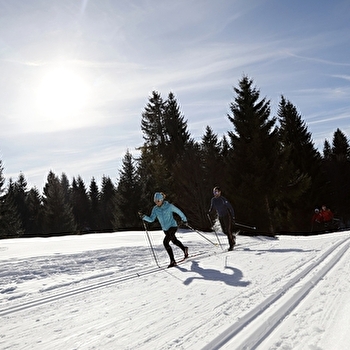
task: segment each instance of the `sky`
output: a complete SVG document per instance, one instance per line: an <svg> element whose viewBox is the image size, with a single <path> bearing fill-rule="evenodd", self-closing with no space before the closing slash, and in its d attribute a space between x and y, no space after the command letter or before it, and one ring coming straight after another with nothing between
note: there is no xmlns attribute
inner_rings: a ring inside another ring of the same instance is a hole
<svg viewBox="0 0 350 350"><path fill-rule="evenodd" d="M50 170L59 176L64 172L71 181L73 177L81 176L88 187L93 176L98 183L104 174L117 182L123 159L127 151L136 157L138 153L136 149L143 144L141 129L141 116L153 91L158 91L164 99L173 91L192 137L200 141L208 125L220 138L233 128L227 117L235 96L234 89L243 75L249 76L260 91L260 97L271 101L271 117L275 116L281 95L294 104L305 122L317 148L322 152L325 139L331 142L334 132L339 128L350 138L350 2L346 0L325 1L233 0L161 0L130 0L126 1L98 0L30 0L0 0L0 158L3 162L5 178L16 180L22 172L30 188L34 186L41 192Z"/></svg>
<svg viewBox="0 0 350 350"><path fill-rule="evenodd" d="M99 349L108 350L190 349L213 350L235 350L248 349L267 350L306 349L331 350L348 349L350 340L350 286L349 231L310 236L281 236L271 237L238 235L235 251L227 252L227 238L219 231L218 236L223 248L213 245L194 231L180 229L176 235L189 249L190 258L176 267L167 270L168 258L162 243L163 231L149 231L156 258L161 268L156 266L145 232L137 231L41 238L0 239L0 348L11 350L64 350L68 349L85 350ZM182 259L183 252L174 246L175 258ZM215 234L203 233L207 239L217 242Z"/></svg>

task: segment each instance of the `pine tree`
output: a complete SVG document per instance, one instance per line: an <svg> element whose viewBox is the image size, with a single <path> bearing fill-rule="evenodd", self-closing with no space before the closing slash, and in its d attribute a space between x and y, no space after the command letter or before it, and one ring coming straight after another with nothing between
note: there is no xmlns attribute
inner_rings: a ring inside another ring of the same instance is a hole
<svg viewBox="0 0 350 350"><path fill-rule="evenodd" d="M115 188L112 181L111 181L110 177L104 175L102 178L102 181L100 197L100 201L99 205L100 209L101 226L101 230L105 231L110 232L114 230L114 226L116 207L116 197Z"/></svg>
<svg viewBox="0 0 350 350"><path fill-rule="evenodd" d="M324 142L323 155L323 159L328 161L331 160L332 156L332 148L328 140L325 140Z"/></svg>
<svg viewBox="0 0 350 350"><path fill-rule="evenodd" d="M65 233L70 234L75 233L76 227L71 205L66 200L65 191L58 177L51 171L50 171L47 178L47 182L44 187L43 194L43 216L44 232L46 235L57 234L63 234Z"/></svg>
<svg viewBox="0 0 350 350"><path fill-rule="evenodd" d="M349 212L350 202L350 185L349 181L350 173L350 147L349 142L345 134L338 128L334 133L332 143L332 147L326 140L325 144L324 157L323 163L327 178L327 192L326 192L322 203L333 210L335 213L347 226L350 225L350 216Z"/></svg>
<svg viewBox="0 0 350 350"><path fill-rule="evenodd" d="M164 120L165 148L165 156L167 160L170 165L174 162L174 157L181 157L186 150L188 146L192 142L190 134L188 130L187 123L185 120L183 115L181 115L180 108L174 94L170 92L167 99L165 103Z"/></svg>
<svg viewBox="0 0 350 350"><path fill-rule="evenodd" d="M166 190L169 186L169 173L164 155L164 151L166 144L164 115L165 111L165 103L159 93L154 90L142 115L141 124L141 130L143 133L144 145L140 148L141 154L139 161L140 163L140 170L143 171L143 180L148 189L157 189L155 188Z"/></svg>
<svg viewBox="0 0 350 350"><path fill-rule="evenodd" d="M1 160L0 162L0 238L13 238L20 237L24 233L23 229L21 219L18 213L17 207L14 200L14 184L10 178L9 183L6 191L4 187L5 179L3 176L3 168Z"/></svg>
<svg viewBox="0 0 350 350"><path fill-rule="evenodd" d="M89 191L88 196L89 194L90 208L90 229L93 231L98 231L100 230L102 226L101 227L100 208L100 204L99 206L100 199L100 195L98 187L95 178L93 177L90 183Z"/></svg>
<svg viewBox="0 0 350 350"><path fill-rule="evenodd" d="M81 232L85 232L90 230L90 204L88 196L84 182L80 175L77 179L73 178L71 193L71 200L74 217L77 225L77 229Z"/></svg>
<svg viewBox="0 0 350 350"><path fill-rule="evenodd" d="M321 167L321 158L312 141L311 135L297 110L293 104L282 96L279 106L278 115L280 124L279 135L281 146L281 154L283 158L283 162L280 174L281 194L277 211L279 211L281 224L284 229L294 231L301 230L305 231L310 229L310 210L318 200L322 188Z"/></svg>
<svg viewBox="0 0 350 350"><path fill-rule="evenodd" d="M174 171L174 177L176 180L176 190L168 195L168 200L172 202L182 210L187 217L190 224L199 229L208 230L209 224L206 215L209 205L207 201L208 198L204 187L203 176L203 167L202 160L200 156L200 145L196 143L193 143L184 154L181 160L182 166Z"/></svg>
<svg viewBox="0 0 350 350"><path fill-rule="evenodd" d="M71 197L71 189L69 181L67 175L64 173L62 173L60 179L61 188L63 192L65 202L68 203L70 203Z"/></svg>
<svg viewBox="0 0 350 350"><path fill-rule="evenodd" d="M201 155L203 166L203 178L204 186L211 197L211 189L216 186L222 186L227 174L226 173L224 158L222 154L222 142L219 141L217 136L209 126L207 126L204 134L201 141Z"/></svg>
<svg viewBox="0 0 350 350"><path fill-rule="evenodd" d="M27 206L26 201L28 193L27 186L27 182L25 178L23 173L20 173L18 178L16 182L14 184L14 191L13 195L15 204L21 221L24 232L25 234L28 230L29 222L29 215Z"/></svg>
<svg viewBox="0 0 350 350"><path fill-rule="evenodd" d="M173 93L170 92L166 101L164 101L158 92L153 91L152 96L142 115L141 128L145 142L141 149L140 165L139 168L143 175L142 177L147 189L145 192L157 190L161 190L166 192L173 193L176 197L176 184L174 178L174 172L183 172L181 159L187 148L191 146L193 142L187 129L187 122L181 114L179 105Z"/></svg>
<svg viewBox="0 0 350 350"><path fill-rule="evenodd" d="M239 81L239 87L234 89L236 95L235 100L230 106L232 116L228 115L228 119L233 123L234 131L229 132L232 151L230 158L230 179L233 186L225 191L234 194L234 201L230 198L235 208L237 219L241 221L252 222L261 230L274 232L275 226L273 215L274 205L274 199L279 190L276 184L278 178L279 160L279 150L277 130L275 126L276 118L270 118L270 102L264 98L259 101L260 91L252 86L253 81L245 76Z"/></svg>
<svg viewBox="0 0 350 350"><path fill-rule="evenodd" d="M350 161L350 149L349 142L345 134L338 128L334 133L333 137L332 148L332 153L333 157L337 162L341 162L345 163L349 161Z"/></svg>
<svg viewBox="0 0 350 350"><path fill-rule="evenodd" d="M140 203L141 191L140 180L131 154L128 149L123 159L122 169L120 171L120 176L117 187L116 194L116 207L115 224L114 222L115 229L120 229L140 227L141 223L137 212L142 208L142 203Z"/></svg>
<svg viewBox="0 0 350 350"><path fill-rule="evenodd" d="M181 113L179 105L173 93L171 91L165 103L164 124L165 128L164 129L166 143L162 155L165 161L167 173L165 175L167 180L166 184L167 186L163 188L163 191L167 191L172 196L173 200L179 203L186 201L186 194L182 193L182 189L178 185L177 178L179 177L175 174L182 174L188 171L188 168L184 166L183 160L189 150L193 148L193 141L188 130L187 122Z"/></svg>
<svg viewBox="0 0 350 350"><path fill-rule="evenodd" d="M4 176L3 173L4 168L3 167L2 160L0 160L0 239L5 237L6 231L6 227L7 225L5 219L6 206L5 205L5 181L6 181Z"/></svg>
<svg viewBox="0 0 350 350"><path fill-rule="evenodd" d="M42 212L42 203L40 194L37 188L35 187L30 189L26 198L26 204L28 212L28 225L26 235L34 236L37 235L41 235L43 231L42 226L42 219L43 221Z"/></svg>
<svg viewBox="0 0 350 350"><path fill-rule="evenodd" d="M141 128L145 142L145 147L160 148L165 145L165 129L164 120L165 104L161 96L157 91L153 91L145 110L142 114Z"/></svg>
<svg viewBox="0 0 350 350"><path fill-rule="evenodd" d="M205 230L211 230L211 224L208 219L207 212L209 208L212 195L212 189L216 186L223 186L227 175L227 168L225 165L225 161L223 153L223 148L224 141L219 141L218 137L208 125L205 130L205 133L202 137L198 152L193 155L201 161L197 166L199 167L197 171L200 175L202 180L196 187L198 187L197 197L199 212L195 214L198 226ZM192 183L191 182L191 178L187 179Z"/></svg>

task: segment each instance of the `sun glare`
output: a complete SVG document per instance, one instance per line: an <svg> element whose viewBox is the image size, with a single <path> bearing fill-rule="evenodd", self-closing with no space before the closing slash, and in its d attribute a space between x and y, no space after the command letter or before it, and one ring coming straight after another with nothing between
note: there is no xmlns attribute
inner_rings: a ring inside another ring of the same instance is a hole
<svg viewBox="0 0 350 350"><path fill-rule="evenodd" d="M68 69L60 67L50 71L42 79L38 92L37 98L38 106L45 121L46 120L60 122L67 122L72 123L80 110L86 105L88 97L88 90L87 85L79 75Z"/></svg>

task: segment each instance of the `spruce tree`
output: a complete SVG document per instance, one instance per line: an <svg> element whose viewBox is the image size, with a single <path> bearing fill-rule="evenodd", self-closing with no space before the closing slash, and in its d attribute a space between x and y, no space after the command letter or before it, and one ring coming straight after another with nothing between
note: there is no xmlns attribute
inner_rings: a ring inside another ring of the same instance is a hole
<svg viewBox="0 0 350 350"><path fill-rule="evenodd" d="M179 105L173 93L170 92L167 99L165 103L164 120L165 146L165 156L167 160L170 165L174 162L174 157L181 157L186 150L189 144L192 142L190 134L188 130L187 122L184 117L181 113Z"/></svg>
<svg viewBox="0 0 350 350"><path fill-rule="evenodd" d="M99 213L101 220L101 230L103 231L110 232L114 230L114 226L116 207L116 190L109 176L104 175L102 178L101 190L100 195L100 201L99 205L100 213Z"/></svg>
<svg viewBox="0 0 350 350"><path fill-rule="evenodd" d="M219 141L217 136L209 126L207 126L204 134L201 141L201 155L203 167L203 178L204 186L206 190L210 196L212 195L211 191L213 187L218 186L223 186L223 183L226 176L224 162L224 158L222 154L222 142Z"/></svg>
<svg viewBox="0 0 350 350"><path fill-rule="evenodd" d="M162 156L164 157L167 171L166 175L167 181L167 187L163 188L163 190L169 193L174 201L181 205L181 202L187 201L186 195L178 185L178 177L188 171L188 168L184 166L184 162L183 161L186 154L192 147L194 142L188 130L187 122L181 113L179 105L173 93L171 91L165 103L164 124L165 128L164 130L166 142Z"/></svg>
<svg viewBox="0 0 350 350"><path fill-rule="evenodd" d="M281 195L278 202L279 206L278 211L281 217L281 224L284 229L290 231L310 230L310 215L313 211L314 205L319 199L322 189L321 166L321 156L314 146L311 135L296 108L293 104L282 96L279 104L278 113L279 123L280 121L279 135L281 146L281 154L283 158L283 162L280 175L281 191Z"/></svg>
<svg viewBox="0 0 350 350"><path fill-rule="evenodd" d="M168 195L168 200L172 202L182 210L187 217L190 224L195 227L200 229L207 230L209 226L208 219L206 215L209 206L206 188L204 188L203 175L203 167L202 160L200 156L200 145L197 143L193 143L184 154L181 160L182 167L177 169L174 173L175 182L178 189Z"/></svg>
<svg viewBox="0 0 350 350"><path fill-rule="evenodd" d="M232 151L230 157L230 178L232 187L224 191L230 193L234 200L230 199L235 208L237 220L254 224L261 230L273 233L275 229L273 213L275 203L274 199L278 191L277 184L279 164L279 149L277 129L275 128L276 118L270 118L270 102L264 98L260 100L260 91L253 86L253 81L245 75L239 82L239 87L234 89L236 96L230 107L232 115L228 115L228 119L234 125L234 131L229 131Z"/></svg>
<svg viewBox="0 0 350 350"><path fill-rule="evenodd" d="M73 178L72 186L71 191L71 201L73 212L77 226L77 229L81 232L85 232L90 230L90 204L88 196L84 182L80 175L77 179Z"/></svg>
<svg viewBox="0 0 350 350"><path fill-rule="evenodd" d="M338 218L342 220L346 226L350 226L350 216L349 212L350 202L350 185L349 181L350 173L350 147L349 142L345 134L338 128L333 135L332 146L327 142L325 142L324 157L323 163L327 178L327 191L325 194L322 204L323 204L332 209Z"/></svg>
<svg viewBox="0 0 350 350"><path fill-rule="evenodd" d="M141 222L139 217L138 212L142 206L142 202L140 202L141 196L141 189L139 176L131 154L128 149L122 161L122 168L119 173L119 179L116 192L116 202L115 229L136 228L141 226Z"/></svg>
<svg viewBox="0 0 350 350"><path fill-rule="evenodd" d="M141 154L139 161L140 163L140 168L143 172L143 180L147 189L146 191L158 189L162 189L166 191L169 187L169 173L166 160L164 156L164 151L166 144L164 116L165 110L165 103L159 93L154 90L142 115L141 124L141 130L143 133L144 145L140 148Z"/></svg>
<svg viewBox="0 0 350 350"><path fill-rule="evenodd" d="M183 169L181 160L188 147L193 143L187 128L187 122L181 114L179 105L173 93L170 92L165 102L158 92L153 91L152 95L142 115L141 128L145 142L141 148L140 166L139 167L145 187L145 197L151 192L159 190L171 193L176 196L176 182L174 176L174 172L179 173L188 169Z"/></svg>
<svg viewBox="0 0 350 350"><path fill-rule="evenodd" d="M101 227L100 207L99 203L100 201L100 195L98 187L95 178L93 177L90 183L88 196L89 196L90 206L89 210L90 212L90 228L92 231L96 231L100 230L102 226Z"/></svg>
<svg viewBox="0 0 350 350"><path fill-rule="evenodd" d="M71 205L66 200L65 188L63 188L59 179L51 170L47 176L47 181L44 187L43 194L43 216L44 232L46 235L57 234L71 234L75 233L76 227Z"/></svg>
<svg viewBox="0 0 350 350"><path fill-rule="evenodd" d="M26 198L26 204L28 212L28 225L26 235L34 236L39 235L39 236L43 233L42 224L43 219L42 212L42 203L40 194L37 188L35 187L30 189Z"/></svg>
<svg viewBox="0 0 350 350"><path fill-rule="evenodd" d="M5 212L6 212L5 199L5 181L6 181L4 176L3 173L4 168L3 167L2 161L0 158L0 238L4 238L6 231Z"/></svg>
<svg viewBox="0 0 350 350"><path fill-rule="evenodd" d="M3 188L5 180L3 176L3 170L2 163L0 160L0 238L14 238L22 236L24 232L23 230L22 223L14 198L14 184L11 178L6 191L4 187Z"/></svg>
<svg viewBox="0 0 350 350"><path fill-rule="evenodd" d="M350 161L350 148L348 139L346 135L338 128L334 133L333 137L332 148L332 153L333 157L337 162L341 162L345 163Z"/></svg>
<svg viewBox="0 0 350 350"><path fill-rule="evenodd" d="M216 186L224 186L227 175L227 168L225 165L225 158L223 152L224 139L219 142L218 135L214 133L211 127L207 126L201 140L199 155L202 179L200 187L200 191L198 191L198 207L200 207L202 212L197 216L200 220L199 226L206 230L211 230L211 224L207 214L210 204L210 200L212 196L212 189Z"/></svg>
<svg viewBox="0 0 350 350"><path fill-rule="evenodd" d="M323 160L330 161L332 157L332 148L328 140L326 140L324 141L323 154Z"/></svg>
<svg viewBox="0 0 350 350"><path fill-rule="evenodd" d="M18 213L22 223L23 231L24 229L24 234L28 231L29 221L29 216L28 209L26 201L28 193L27 184L27 182L23 173L20 173L17 180L14 184L14 193L13 193L15 205L16 205Z"/></svg>
<svg viewBox="0 0 350 350"><path fill-rule="evenodd" d="M62 173L60 178L60 182L62 190L64 195L64 199L66 203L70 203L71 197L71 188L67 175L64 173Z"/></svg>
<svg viewBox="0 0 350 350"><path fill-rule="evenodd" d="M165 104L161 96L157 91L153 91L148 103L143 113L142 112L141 128L145 142L145 147L158 148L164 147L165 143L165 129L164 120Z"/></svg>

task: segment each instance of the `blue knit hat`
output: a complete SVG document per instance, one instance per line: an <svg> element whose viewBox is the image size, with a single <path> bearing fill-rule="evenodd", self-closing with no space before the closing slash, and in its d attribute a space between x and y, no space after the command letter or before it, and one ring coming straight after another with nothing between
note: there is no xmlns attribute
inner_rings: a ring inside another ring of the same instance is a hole
<svg viewBox="0 0 350 350"><path fill-rule="evenodd" d="M163 201L165 197L164 193L158 192L157 191L154 195L154 199L155 203L157 201Z"/></svg>

